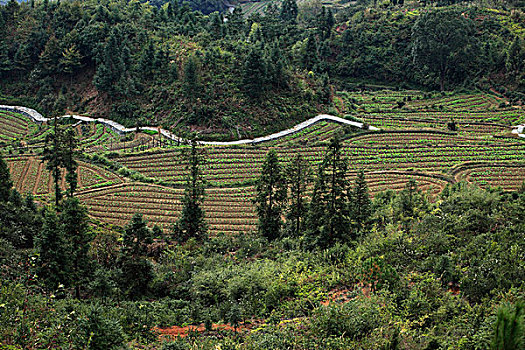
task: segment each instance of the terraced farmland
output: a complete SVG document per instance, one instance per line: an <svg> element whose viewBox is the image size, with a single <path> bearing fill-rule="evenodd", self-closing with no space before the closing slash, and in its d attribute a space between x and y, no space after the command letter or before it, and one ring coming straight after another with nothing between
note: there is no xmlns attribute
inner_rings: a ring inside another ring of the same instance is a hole
<svg viewBox="0 0 525 350"><path fill-rule="evenodd" d="M29 118L19 113L4 110L0 110L0 120L2 121L0 124L0 142L11 142L16 140L25 139L31 138L34 134L38 132L38 126L32 122Z"/></svg>
<svg viewBox="0 0 525 350"><path fill-rule="evenodd" d="M16 188L23 194L32 194L36 196L46 196L54 192L54 184L53 179L46 167L45 163L42 162L40 158L33 156L20 156L14 157L6 158ZM100 187L109 186L123 182L123 179L115 174L98 166L83 162L79 162L78 173L78 190L82 191ZM63 191L66 186L65 177L65 173L62 173L60 184Z"/></svg>
<svg viewBox="0 0 525 350"><path fill-rule="evenodd" d="M102 221L118 225L124 225L130 220L134 213L140 213L152 224L157 224L168 231L176 221L182 207L181 200L183 193L183 189L175 189L153 185L133 183L127 183L119 185L79 194L79 198L87 205L91 216ZM254 187L246 187L242 188L207 189L204 207L206 214L206 220L213 235L220 232L229 233L240 233L254 229L257 221L255 211L251 202L254 192Z"/></svg>
<svg viewBox="0 0 525 350"><path fill-rule="evenodd" d="M410 179L415 179L421 189L432 197L438 194L448 182L466 181L485 187L501 187L506 190L516 190L525 180L525 139L511 133L511 126L525 123L523 110L509 105L499 97L480 93L457 95L430 94L418 91L387 91L339 94L337 104L342 114L351 103L359 107L352 116L374 126L381 127L381 131L362 130L325 121L319 122L300 131L281 138L253 145L203 146L207 160L204 170L207 187L204 207L211 232L240 233L255 229L257 220L252 202L254 195L254 182L258 178L265 155L273 147L284 164L299 153L315 167L323 159L327 140L336 135L343 138L343 151L349 162L348 180L353 180L358 171L363 169L372 195L387 189L401 190ZM80 162L78 196L90 209L91 216L104 222L124 225L135 212L142 213L151 225L156 224L169 230L180 213L185 171L179 148L171 142L160 143L158 136L141 133L129 134L127 138L100 124L75 124L75 129L84 151L91 154L110 151L118 153L113 162L153 179L166 182L164 186L135 182L120 177L102 167ZM43 199L54 190L52 180L35 151L34 155L12 155L7 158L16 186L20 191L34 194ZM48 129L36 126L12 112L1 112L0 117L7 121L4 135L21 135L37 145L42 143ZM448 130L447 125L453 119L457 126L457 131Z"/></svg>

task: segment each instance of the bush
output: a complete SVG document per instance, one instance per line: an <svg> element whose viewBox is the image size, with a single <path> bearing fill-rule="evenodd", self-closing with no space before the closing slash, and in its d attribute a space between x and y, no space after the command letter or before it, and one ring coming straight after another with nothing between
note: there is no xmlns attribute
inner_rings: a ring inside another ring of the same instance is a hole
<svg viewBox="0 0 525 350"><path fill-rule="evenodd" d="M79 319L77 346L84 349L97 350L102 350L119 349L124 343L125 339L125 335L121 325L117 320L107 317L104 313L104 311L101 306L94 304L90 308L86 316Z"/></svg>
<svg viewBox="0 0 525 350"><path fill-rule="evenodd" d="M381 314L378 308L379 303L373 298L369 299L354 299L343 305L334 305L322 306L314 311L312 319L312 331L323 337L346 337L354 339L359 339L369 334L372 330L381 325Z"/></svg>

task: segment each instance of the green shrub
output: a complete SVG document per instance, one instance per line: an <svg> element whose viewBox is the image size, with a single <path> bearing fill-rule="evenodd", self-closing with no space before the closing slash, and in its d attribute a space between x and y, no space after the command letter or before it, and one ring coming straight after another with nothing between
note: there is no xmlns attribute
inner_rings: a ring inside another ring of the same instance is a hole
<svg viewBox="0 0 525 350"><path fill-rule="evenodd" d="M382 323L378 304L376 299L354 299L345 304L322 306L315 310L312 319L311 327L313 332L323 337L347 337L353 339L360 339L368 334Z"/></svg>
<svg viewBox="0 0 525 350"><path fill-rule="evenodd" d="M108 317L104 314L104 310L100 305L94 304L89 309L88 314L79 319L78 328L78 337L76 343L80 348L94 350L103 350L118 349L125 343L125 335L121 325L117 320Z"/></svg>

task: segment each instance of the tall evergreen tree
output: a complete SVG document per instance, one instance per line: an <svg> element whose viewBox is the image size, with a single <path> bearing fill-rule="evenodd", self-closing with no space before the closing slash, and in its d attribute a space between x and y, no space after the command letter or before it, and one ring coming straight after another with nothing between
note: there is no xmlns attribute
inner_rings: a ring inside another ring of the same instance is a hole
<svg viewBox="0 0 525 350"><path fill-rule="evenodd" d="M62 52L62 56L59 61L59 66L63 73L72 74L77 68L81 66L82 57L77 47L73 43L73 45L67 48Z"/></svg>
<svg viewBox="0 0 525 350"><path fill-rule="evenodd" d="M313 70L316 65L317 65L319 61L318 52L318 48L316 36L312 32L308 38L306 44L305 50L303 54L302 61L304 68L308 70Z"/></svg>
<svg viewBox="0 0 525 350"><path fill-rule="evenodd" d="M311 244L321 247L326 247L332 245L337 242L345 242L349 237L350 222L348 208L348 181L346 178L348 163L342 153L342 147L338 138L332 138L324 159L320 165L310 206L307 231L307 237Z"/></svg>
<svg viewBox="0 0 525 350"><path fill-rule="evenodd" d="M253 98L256 98L260 97L264 90L266 79L267 70L266 69L266 64L263 58L262 51L259 45L253 45L244 63L243 79L243 83L244 89L247 95Z"/></svg>
<svg viewBox="0 0 525 350"><path fill-rule="evenodd" d="M187 173L186 178L186 182L183 201L183 206L180 217L174 227L174 236L179 243L184 242L191 238L201 241L207 237L207 225L205 221L205 214L202 208L205 194L205 184L203 172L203 168L205 161L203 151L197 147L197 143L194 139L191 143L190 148L182 155L185 160Z"/></svg>
<svg viewBox="0 0 525 350"><path fill-rule="evenodd" d="M525 343L524 314L524 305L522 302L518 302L514 307L507 305L503 306L498 310L497 317L494 328L494 334L492 338L490 350L514 350L523 349Z"/></svg>
<svg viewBox="0 0 525 350"><path fill-rule="evenodd" d="M521 70L523 66L524 62L524 50L522 46L522 42L519 36L515 36L515 37L507 51L506 59L505 63L507 72L508 75L512 76L516 76Z"/></svg>
<svg viewBox="0 0 525 350"><path fill-rule="evenodd" d="M62 174L62 169L66 169L66 180L69 186L68 191L69 197L72 197L76 189L78 176L76 172L77 168L77 163L75 159L77 143L73 129L63 130L58 124L55 118L54 125L54 132L47 135L42 159L47 162L46 168L50 171L54 180L55 188L55 204L57 208L62 197L62 193L60 185Z"/></svg>
<svg viewBox="0 0 525 350"><path fill-rule="evenodd" d="M197 59L195 55L191 55L187 60L184 66L184 87L187 97L191 97L198 93L200 85L199 78L199 74L198 70Z"/></svg>
<svg viewBox="0 0 525 350"><path fill-rule="evenodd" d="M35 248L37 257L36 262L36 273L39 278L50 291L58 288L60 284L68 286L71 280L70 269L70 258L68 255L68 245L64 236L64 232L59 222L56 212L52 208L47 208L44 212L44 220L42 229L35 237Z"/></svg>
<svg viewBox="0 0 525 350"><path fill-rule="evenodd" d="M350 206L350 216L353 224L359 231L366 227L366 225L370 219L372 213L371 202L367 184L365 178L364 172L365 171L361 170L356 177L354 186L351 191L349 204Z"/></svg>
<svg viewBox="0 0 525 350"><path fill-rule="evenodd" d="M71 197L64 201L63 207L59 219L63 232L68 243L68 255L70 263L70 278L75 289L75 296L80 299L81 287L87 285L89 275L92 269L91 259L88 254L90 244L93 238L89 225L89 219L87 215L87 209L81 205L78 199Z"/></svg>
<svg viewBox="0 0 525 350"><path fill-rule="evenodd" d="M304 232L305 224L305 220L308 212L308 208L306 200L306 191L311 179L311 172L309 164L302 156L301 154L297 154L291 161L286 170L287 180L289 187L289 193L288 208L286 217L287 221L287 232L293 236L298 236Z"/></svg>
<svg viewBox="0 0 525 350"><path fill-rule="evenodd" d="M1 154L0 155L0 202L7 202L9 198L10 193L13 186L13 182L11 181L10 172L8 166L6 162L3 158Z"/></svg>
<svg viewBox="0 0 525 350"><path fill-rule="evenodd" d="M258 225L258 230L261 235L271 240L278 238L280 236L282 224L282 216L286 201L287 194L286 187L286 180L275 150L272 149L268 152L264 161L259 179L257 179L255 204L259 220Z"/></svg>
<svg viewBox="0 0 525 350"><path fill-rule="evenodd" d="M282 4L281 9L280 16L282 20L286 22L295 23L298 13L298 8L296 0L284 0Z"/></svg>
<svg viewBox="0 0 525 350"><path fill-rule="evenodd" d="M54 181L55 193L55 205L57 208L62 197L60 185L61 174L61 167L63 163L63 153L62 135L63 131L58 125L57 119L55 117L54 124L54 132L47 135L46 138L42 161L47 162L46 168L50 171Z"/></svg>
<svg viewBox="0 0 525 350"><path fill-rule="evenodd" d="M141 214L135 214L128 225L125 228L123 238L123 245L119 259L121 271L120 283L126 295L131 298L137 298L147 293L149 284L153 278L153 267L151 263L147 258L148 250L148 245L153 242L153 234L152 230L148 228Z"/></svg>

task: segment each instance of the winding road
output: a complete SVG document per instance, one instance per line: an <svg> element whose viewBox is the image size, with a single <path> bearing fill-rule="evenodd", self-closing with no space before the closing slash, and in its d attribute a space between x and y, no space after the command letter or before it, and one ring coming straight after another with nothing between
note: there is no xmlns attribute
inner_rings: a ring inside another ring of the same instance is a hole
<svg viewBox="0 0 525 350"><path fill-rule="evenodd" d="M322 114L307 120L289 129L284 130L280 132L258 138L224 142L206 141L199 141L199 144L206 145L219 145L223 146L253 144L274 140L296 133L321 121L330 121L344 125L348 125L363 129L365 125L359 122L351 121L338 117L330 115ZM83 122L89 122L100 123L110 127L117 132L122 133L136 132L136 128L127 128L116 122L108 119L100 118L94 118L76 115L65 115L57 118L71 118ZM17 112L26 115L35 122L42 123L54 120L45 117L35 110L30 108L19 106L0 105L0 110L4 110ZM165 137L178 142L183 142L184 140L167 130L156 127L149 127L140 127L141 130L159 131ZM378 131L379 129L373 126L368 126L368 130Z"/></svg>

